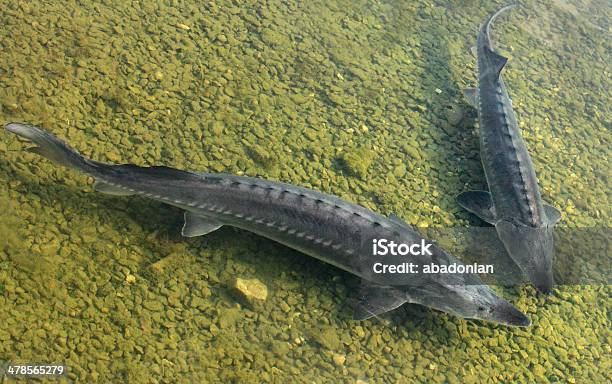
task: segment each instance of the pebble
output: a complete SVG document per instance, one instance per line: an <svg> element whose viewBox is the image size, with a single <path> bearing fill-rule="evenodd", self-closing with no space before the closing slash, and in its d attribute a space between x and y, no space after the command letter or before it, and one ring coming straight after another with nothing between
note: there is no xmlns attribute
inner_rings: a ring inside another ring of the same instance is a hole
<svg viewBox="0 0 612 384"><path fill-rule="evenodd" d="M464 113L463 109L458 105L456 104L451 104L447 106L446 111L446 117L449 124L453 126L458 125L461 121L463 119Z"/></svg>
<svg viewBox="0 0 612 384"><path fill-rule="evenodd" d="M256 279L247 279L237 278L234 283L234 287L238 293L240 293L248 302L255 301L266 301L268 294L268 290L265 284L263 284L260 280Z"/></svg>
<svg viewBox="0 0 612 384"><path fill-rule="evenodd" d="M128 284L132 284L136 282L136 277L134 275L128 274L125 278L125 282Z"/></svg>
<svg viewBox="0 0 612 384"><path fill-rule="evenodd" d="M333 360L335 364L339 366L344 365L346 359L345 355L338 354L334 354L333 356Z"/></svg>
<svg viewBox="0 0 612 384"><path fill-rule="evenodd" d="M143 306L147 309L153 311L161 311L163 308L163 306L161 302L156 300L146 300L143 302Z"/></svg>
<svg viewBox="0 0 612 384"><path fill-rule="evenodd" d="M334 327L328 326L324 326L320 329L312 330L311 334L315 341L322 346L330 350L336 350L340 348L341 342L338 336L337 331Z"/></svg>

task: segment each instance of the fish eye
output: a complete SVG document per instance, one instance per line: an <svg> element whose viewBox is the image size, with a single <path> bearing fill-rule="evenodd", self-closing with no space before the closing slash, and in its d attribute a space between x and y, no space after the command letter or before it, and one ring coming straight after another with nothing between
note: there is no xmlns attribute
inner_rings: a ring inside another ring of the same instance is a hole
<svg viewBox="0 0 612 384"><path fill-rule="evenodd" d="M480 306L479 308L478 306L478 311L484 311L485 309L485 307Z"/></svg>

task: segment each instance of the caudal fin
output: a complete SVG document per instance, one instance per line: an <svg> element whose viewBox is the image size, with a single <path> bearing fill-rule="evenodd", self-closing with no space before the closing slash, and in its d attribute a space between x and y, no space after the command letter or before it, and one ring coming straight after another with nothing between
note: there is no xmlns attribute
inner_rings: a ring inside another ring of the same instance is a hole
<svg viewBox="0 0 612 384"><path fill-rule="evenodd" d="M133 190L123 188L125 179L143 178L149 182L154 181L164 183L179 180L185 181L190 180L200 180L196 174L163 166L144 167L128 164L117 165L104 163L85 158L64 142L41 128L21 123L10 123L5 126L6 130L31 141L38 146L29 148L28 150L43 156L59 164L88 174L96 179L95 189L101 192L118 195L130 195ZM114 184L118 182L122 184L118 186Z"/></svg>
<svg viewBox="0 0 612 384"><path fill-rule="evenodd" d="M500 8L487 19L484 23L481 28L481 32L486 36L486 40L491 49L493 49L491 42L490 35L490 29L491 25L496 18L501 14L508 10L519 5L515 3L504 6Z"/></svg>
<svg viewBox="0 0 612 384"><path fill-rule="evenodd" d="M29 148L28 150L43 156L55 162L64 166L86 172L90 172L94 164L82 156L72 148L62 141L53 135L37 127L25 124L17 123L10 123L5 126L6 130L31 141L38 146Z"/></svg>

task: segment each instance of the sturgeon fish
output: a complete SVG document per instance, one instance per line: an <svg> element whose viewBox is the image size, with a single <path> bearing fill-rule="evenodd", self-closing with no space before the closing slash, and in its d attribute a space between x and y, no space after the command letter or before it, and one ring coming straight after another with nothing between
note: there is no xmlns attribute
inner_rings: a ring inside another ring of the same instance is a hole
<svg viewBox="0 0 612 384"><path fill-rule="evenodd" d="M529 326L531 321L520 311L499 297L474 274L441 274L437 275L377 274L373 272L373 261L388 263L398 262L399 256L372 257L372 240L385 238L400 243L420 244L423 238L407 224L395 216L388 218L355 204L350 203L330 195L292 185L256 178L222 174L194 173L162 166L142 167L128 164L112 165L84 158L65 143L46 131L30 125L11 123L4 128L38 145L30 150L62 165L84 172L95 179L94 190L114 195L141 195L185 210L182 234L188 237L204 235L226 225L243 229L271 239L356 275L362 278L362 287L354 315L354 319L365 319L396 308L407 302L420 304L465 318L486 320L514 326ZM422 266L427 263L448 264L462 264L433 243L428 249L432 255L412 256L406 260Z"/></svg>
<svg viewBox="0 0 612 384"><path fill-rule="evenodd" d="M558 210L542 201L533 165L521 135L511 101L501 75L502 70L508 59L494 51L490 36L491 23L502 13L516 6L512 4L501 8L489 17L480 28L475 49L478 65L478 88L465 90L467 98L474 107L478 109L479 121L480 153L489 191L466 191L456 197L459 204L485 221L495 226L497 233L510 257L539 291L550 294L553 284L553 232L555 224L560 220L560 214Z"/></svg>

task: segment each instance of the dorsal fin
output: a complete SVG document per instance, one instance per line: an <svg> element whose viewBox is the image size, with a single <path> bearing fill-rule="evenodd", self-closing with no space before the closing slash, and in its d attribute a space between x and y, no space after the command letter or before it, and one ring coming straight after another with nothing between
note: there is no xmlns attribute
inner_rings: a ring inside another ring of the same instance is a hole
<svg viewBox="0 0 612 384"><path fill-rule="evenodd" d="M493 69L498 76L499 74L504 67L508 60L508 58L497 53L491 50L489 51L487 55L489 59L491 65L492 71Z"/></svg>

